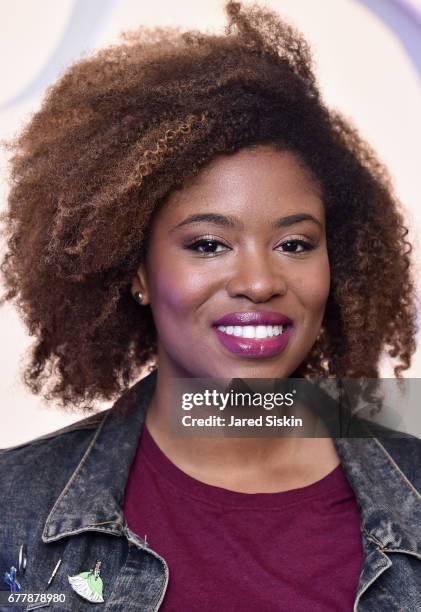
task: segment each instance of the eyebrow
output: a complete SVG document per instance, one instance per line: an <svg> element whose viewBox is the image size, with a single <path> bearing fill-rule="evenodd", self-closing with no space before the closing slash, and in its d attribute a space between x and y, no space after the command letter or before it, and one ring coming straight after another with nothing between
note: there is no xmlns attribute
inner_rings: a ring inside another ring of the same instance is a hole
<svg viewBox="0 0 421 612"><path fill-rule="evenodd" d="M188 216L174 227L171 231L186 225L194 224L204 222L212 223L217 225L226 227L244 229L244 224L237 218L233 216L227 216L215 213L196 213ZM278 218L271 223L271 225L274 229L288 227L294 224L305 221L309 221L314 223L322 229L322 225L320 221L312 215L308 213L298 213Z"/></svg>

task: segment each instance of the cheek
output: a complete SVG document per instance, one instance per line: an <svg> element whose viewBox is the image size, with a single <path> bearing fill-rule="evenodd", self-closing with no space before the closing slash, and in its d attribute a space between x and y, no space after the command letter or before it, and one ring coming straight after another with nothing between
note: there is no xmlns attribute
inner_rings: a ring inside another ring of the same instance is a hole
<svg viewBox="0 0 421 612"><path fill-rule="evenodd" d="M155 259L156 264L151 270L150 278L151 302L153 309L161 313L166 312L170 313L173 317L179 315L183 317L195 312L199 305L207 300L212 290L212 276L206 271L195 269L190 265L183 265L181 258L161 256Z"/></svg>
<svg viewBox="0 0 421 612"><path fill-rule="evenodd" d="M306 266L305 270L303 269L302 274L295 276L290 282L290 287L301 304L309 310L313 311L318 314L325 306L330 290L330 269L328 260L326 256L314 266Z"/></svg>

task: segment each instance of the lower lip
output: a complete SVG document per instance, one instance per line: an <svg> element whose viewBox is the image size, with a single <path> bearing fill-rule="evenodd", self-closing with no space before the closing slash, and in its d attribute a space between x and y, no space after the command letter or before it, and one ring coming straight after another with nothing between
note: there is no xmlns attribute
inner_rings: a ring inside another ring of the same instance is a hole
<svg viewBox="0 0 421 612"><path fill-rule="evenodd" d="M219 340L223 346L233 353L248 357L259 358L272 357L282 352L287 345L294 326L288 325L281 335L275 336L268 338L257 339L245 338L227 334L221 331L216 327L213 328Z"/></svg>

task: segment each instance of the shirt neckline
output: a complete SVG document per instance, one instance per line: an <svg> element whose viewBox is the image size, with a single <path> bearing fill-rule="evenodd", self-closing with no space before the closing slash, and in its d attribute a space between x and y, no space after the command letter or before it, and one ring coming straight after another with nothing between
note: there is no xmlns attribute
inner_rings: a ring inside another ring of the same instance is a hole
<svg viewBox="0 0 421 612"><path fill-rule="evenodd" d="M166 483L183 495L213 504L254 508L283 508L288 505L300 504L305 501L320 498L324 499L331 496L354 495L347 479L343 468L340 464L320 480L303 487L277 492L263 493L248 493L234 491L205 483L194 478L183 471L172 462L157 445L145 423L139 444L139 453L156 474L165 479Z"/></svg>

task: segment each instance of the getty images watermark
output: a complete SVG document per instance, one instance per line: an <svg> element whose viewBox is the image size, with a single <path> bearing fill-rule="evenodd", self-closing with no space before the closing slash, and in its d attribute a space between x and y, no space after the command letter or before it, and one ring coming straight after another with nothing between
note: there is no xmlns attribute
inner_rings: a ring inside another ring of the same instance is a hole
<svg viewBox="0 0 421 612"><path fill-rule="evenodd" d="M183 392L181 407L183 411L190 411L196 408L203 407L220 411L224 411L230 408L255 408L270 411L277 407L289 408L294 405L294 397L296 390L284 393L239 392L231 390L227 393L207 389L202 392ZM207 416L194 416L190 414L182 415L181 422L184 427L293 427L303 427L303 419L290 415L283 414L282 416L263 414L251 416L237 416L234 412L226 416L211 414Z"/></svg>
<svg viewBox="0 0 421 612"><path fill-rule="evenodd" d="M237 437L276 436L281 429L284 435L296 435L295 432L302 430L307 419L300 404L297 400L297 390L291 385L292 379L287 382L273 379L174 379L173 383L172 406L172 423L174 434L184 436L230 436Z"/></svg>
<svg viewBox="0 0 421 612"><path fill-rule="evenodd" d="M172 388L168 409L171 413L171 423L173 434L181 436L266 437L275 436L320 437L386 437L407 436L407 430L403 419L405 412L409 415L410 409L418 410L418 399L421 392L421 383L413 380L405 381L414 383L410 389L409 383L403 391L393 379L336 379L320 377L316 379L297 378L273 379L230 378L226 379L175 378L171 380Z"/></svg>

